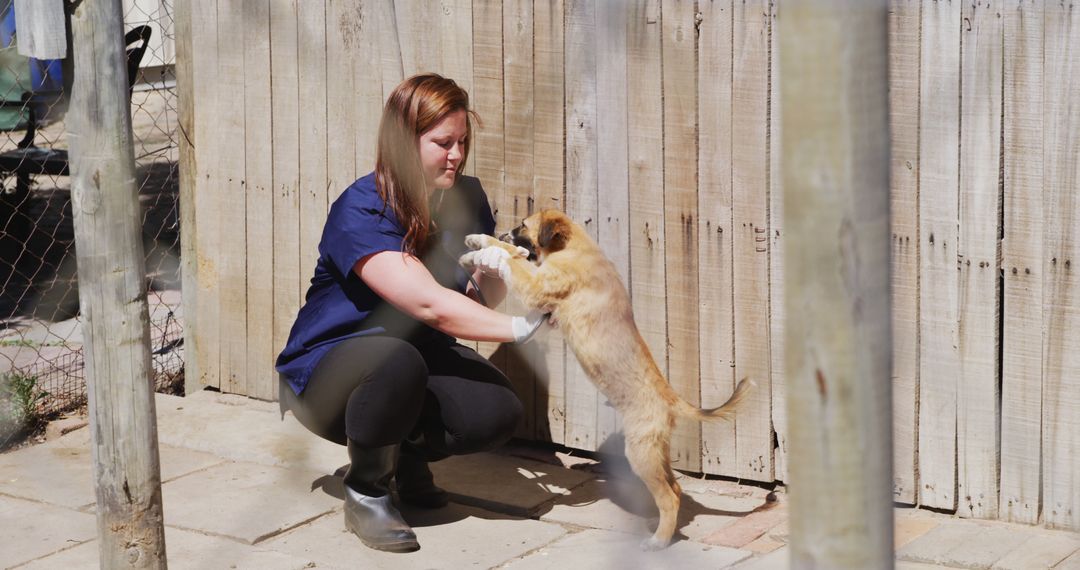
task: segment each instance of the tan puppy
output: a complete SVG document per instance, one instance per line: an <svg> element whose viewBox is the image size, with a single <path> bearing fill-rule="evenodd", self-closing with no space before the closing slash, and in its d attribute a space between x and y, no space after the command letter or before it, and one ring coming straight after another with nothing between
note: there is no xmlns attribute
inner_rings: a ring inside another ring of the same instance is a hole
<svg viewBox="0 0 1080 570"><path fill-rule="evenodd" d="M666 380L655 362L634 321L629 295L616 269L582 228L560 211L544 210L527 218L504 239L512 239L514 246L487 235L475 234L467 236L466 245L475 250L490 246L502 247L511 254L509 289L529 307L550 313L587 375L623 417L626 456L635 474L643 480L653 497L661 515L654 535L643 542L642 547L649 550L664 548L669 544L675 530L681 491L670 465L670 440L677 416L698 420L726 419L734 414L734 408L753 385L753 381L741 381L730 399L719 407L702 411L680 398ZM468 252L458 260L466 268L473 268L475 252ZM521 255L515 245L529 250L528 259Z"/></svg>

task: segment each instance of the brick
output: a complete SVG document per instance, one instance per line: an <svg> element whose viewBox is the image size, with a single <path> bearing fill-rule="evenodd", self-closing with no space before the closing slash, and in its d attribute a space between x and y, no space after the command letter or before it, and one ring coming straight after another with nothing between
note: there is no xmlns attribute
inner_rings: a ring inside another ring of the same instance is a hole
<svg viewBox="0 0 1080 570"><path fill-rule="evenodd" d="M757 554L767 554L785 546L786 546L786 542L775 539L768 535L764 535L743 547L744 549Z"/></svg>
<svg viewBox="0 0 1080 570"><path fill-rule="evenodd" d="M894 547L899 550L917 538L922 536L939 525L941 521L939 519L925 518L914 516L897 516L895 520L894 535Z"/></svg>
<svg viewBox="0 0 1080 570"><path fill-rule="evenodd" d="M740 548L752 542L787 519L787 506L782 503L777 503L772 506L755 511L747 515L727 526L703 538L702 542L709 544L724 546L735 548Z"/></svg>

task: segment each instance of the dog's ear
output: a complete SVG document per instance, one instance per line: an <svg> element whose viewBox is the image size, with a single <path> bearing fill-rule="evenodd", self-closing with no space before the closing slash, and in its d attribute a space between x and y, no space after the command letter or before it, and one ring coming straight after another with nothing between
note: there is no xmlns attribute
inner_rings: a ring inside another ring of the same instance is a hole
<svg viewBox="0 0 1080 570"><path fill-rule="evenodd" d="M541 227L538 236L538 245L549 252L553 252L558 251L564 248L571 232L571 228L568 221L559 216L544 216L542 220Z"/></svg>

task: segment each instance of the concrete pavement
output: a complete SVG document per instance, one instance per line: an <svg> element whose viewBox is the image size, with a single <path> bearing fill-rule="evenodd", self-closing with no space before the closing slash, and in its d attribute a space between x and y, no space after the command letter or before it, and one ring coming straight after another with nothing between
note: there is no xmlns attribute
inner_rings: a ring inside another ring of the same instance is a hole
<svg viewBox="0 0 1080 570"><path fill-rule="evenodd" d="M782 491L771 501L766 489L727 481L681 478L684 495L679 527L681 539L664 552L642 553L636 544L648 534L649 500L643 488L616 458L599 462L532 444L510 445L498 452L451 458L433 465L438 483L453 494L451 506L431 511L404 509L423 547L410 555L370 551L343 528L340 470L348 462L343 448L313 437L289 415L282 421L274 404L204 391L185 398L157 394L167 549L171 568L418 568L736 568L742 570L787 568L787 500ZM0 563L3 568L96 568L98 561L88 429L82 427L44 443L0 455ZM1049 568L1080 570L1080 535L1020 525L965 520L914 509L896 509L898 569L966 568L1014 569Z"/></svg>

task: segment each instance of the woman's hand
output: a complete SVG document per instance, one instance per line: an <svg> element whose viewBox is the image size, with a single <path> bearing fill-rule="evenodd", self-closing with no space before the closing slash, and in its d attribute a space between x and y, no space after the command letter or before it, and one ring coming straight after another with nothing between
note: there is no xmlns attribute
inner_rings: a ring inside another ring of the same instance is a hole
<svg viewBox="0 0 1080 570"><path fill-rule="evenodd" d="M511 258L510 253L500 247L490 246L477 251L473 259L476 268L481 270L484 275L500 278L505 281L509 277L510 273L509 259Z"/></svg>
<svg viewBox="0 0 1080 570"><path fill-rule="evenodd" d="M514 342L520 344L524 343L531 339L548 318L548 315L533 308L526 316L515 316L512 320L512 328L514 336Z"/></svg>
<svg viewBox="0 0 1080 570"><path fill-rule="evenodd" d="M510 268L509 261L513 256L502 247L494 246L489 246L476 251L472 256L472 263L475 268L479 269L486 275L493 277L497 277L505 281L509 280L510 274ZM528 251L518 246L518 257L527 257Z"/></svg>

